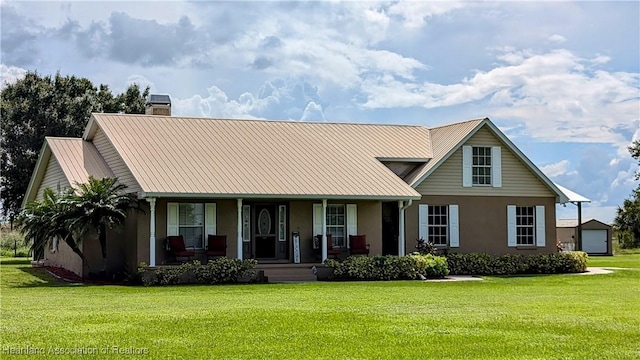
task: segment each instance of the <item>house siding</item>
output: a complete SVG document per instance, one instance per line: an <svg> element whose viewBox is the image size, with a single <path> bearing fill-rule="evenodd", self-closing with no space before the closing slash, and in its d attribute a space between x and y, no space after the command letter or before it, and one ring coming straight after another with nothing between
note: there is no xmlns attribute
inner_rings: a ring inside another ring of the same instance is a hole
<svg viewBox="0 0 640 360"><path fill-rule="evenodd" d="M84 275L82 260L64 241L58 241L57 248L55 252L50 249L50 243L48 243L44 251L44 263L46 266L57 267L61 267L71 271L81 277ZM82 249L82 245L80 245L81 251Z"/></svg>
<svg viewBox="0 0 640 360"><path fill-rule="evenodd" d="M104 132L100 129L98 129L95 134L92 141L94 145L116 177L118 178L119 182L127 186L127 192L140 192L141 188L133 175L121 157L112 145Z"/></svg>
<svg viewBox="0 0 640 360"><path fill-rule="evenodd" d="M43 198L43 193L46 188L50 188L56 191L59 186L62 190L63 189L70 186L70 185L61 167L55 157L51 154L45 173L38 189L35 201L41 201Z"/></svg>
<svg viewBox="0 0 640 360"><path fill-rule="evenodd" d="M478 146L500 146L502 150L502 187L497 188L485 186L463 187L462 181L463 179L462 148L458 149L415 189L422 195L460 195L483 196L505 196L544 197L555 196L554 192L550 189L495 136L485 125L463 145Z"/></svg>
<svg viewBox="0 0 640 360"><path fill-rule="evenodd" d="M551 253L556 252L555 203L554 197L515 197L493 196L482 197L472 196L424 196L421 201L415 203L405 211L406 233L406 245L405 249L407 253L414 252L419 237L418 220L419 204L438 205L447 205L456 204L459 208L459 247L447 249L451 253L467 253L478 252L496 254L517 253L521 254L542 253ZM526 206L545 206L545 231L546 243L545 247L507 247L507 205Z"/></svg>

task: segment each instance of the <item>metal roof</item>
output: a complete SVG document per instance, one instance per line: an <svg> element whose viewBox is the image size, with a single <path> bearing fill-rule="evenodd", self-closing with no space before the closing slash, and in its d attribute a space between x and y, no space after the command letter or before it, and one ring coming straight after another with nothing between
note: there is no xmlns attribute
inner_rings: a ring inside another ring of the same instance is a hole
<svg viewBox="0 0 640 360"><path fill-rule="evenodd" d="M564 187L556 183L553 184L567 197L569 202L591 202L591 200L583 196Z"/></svg>
<svg viewBox="0 0 640 360"><path fill-rule="evenodd" d="M200 196L325 198L378 199L419 199L421 195L377 159L410 159L425 161L432 157L429 131L426 127L416 126L252 120L237 120L115 114L94 114L85 134L85 139L90 140L98 127L103 131L140 185L145 196Z"/></svg>
<svg viewBox="0 0 640 360"><path fill-rule="evenodd" d="M60 165L69 183L73 186L77 183L87 183L89 176L93 176L97 178L114 177L114 175L105 162L92 143L84 141L78 138L63 138L47 137L46 141L53 155Z"/></svg>

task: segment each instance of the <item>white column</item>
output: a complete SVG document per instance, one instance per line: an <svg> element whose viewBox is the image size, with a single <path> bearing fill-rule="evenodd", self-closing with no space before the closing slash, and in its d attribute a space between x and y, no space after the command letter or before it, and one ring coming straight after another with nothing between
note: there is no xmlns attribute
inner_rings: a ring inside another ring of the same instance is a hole
<svg viewBox="0 0 640 360"><path fill-rule="evenodd" d="M150 251L149 258L149 267L155 267L156 263L156 239L155 235L156 229L156 215L155 211L156 203L156 198L146 198L150 205L150 234L149 247L150 245L149 253Z"/></svg>
<svg viewBox="0 0 640 360"><path fill-rule="evenodd" d="M405 254L405 209L403 201L398 201L399 210L399 214L398 245L398 256L404 256Z"/></svg>
<svg viewBox="0 0 640 360"><path fill-rule="evenodd" d="M327 237L326 234L326 220L327 200L323 198L322 203L322 261L324 262L328 257Z"/></svg>
<svg viewBox="0 0 640 360"><path fill-rule="evenodd" d="M237 258L241 260L243 259L243 239L242 232L243 228L242 205L242 199L237 199L237 254Z"/></svg>

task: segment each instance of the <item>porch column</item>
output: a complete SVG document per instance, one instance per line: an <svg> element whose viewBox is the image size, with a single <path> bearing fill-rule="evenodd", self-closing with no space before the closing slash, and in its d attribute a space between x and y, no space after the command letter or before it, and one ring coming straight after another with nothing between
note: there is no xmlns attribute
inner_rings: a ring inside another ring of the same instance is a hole
<svg viewBox="0 0 640 360"><path fill-rule="evenodd" d="M150 234L149 247L150 245L149 252L150 250L149 259L149 267L155 267L156 263L156 239L155 235L156 227L156 215L155 211L156 203L156 198L146 198L150 205Z"/></svg>
<svg viewBox="0 0 640 360"><path fill-rule="evenodd" d="M326 217L327 203L327 199L323 199L322 202L322 261L324 262L328 257L327 237L326 234Z"/></svg>
<svg viewBox="0 0 640 360"><path fill-rule="evenodd" d="M398 247L398 256L405 256L405 214L404 201L398 201L399 210L399 214Z"/></svg>
<svg viewBox="0 0 640 360"><path fill-rule="evenodd" d="M237 258L241 260L243 259L243 239L242 232L243 228L242 205L242 199L237 199L237 254Z"/></svg>

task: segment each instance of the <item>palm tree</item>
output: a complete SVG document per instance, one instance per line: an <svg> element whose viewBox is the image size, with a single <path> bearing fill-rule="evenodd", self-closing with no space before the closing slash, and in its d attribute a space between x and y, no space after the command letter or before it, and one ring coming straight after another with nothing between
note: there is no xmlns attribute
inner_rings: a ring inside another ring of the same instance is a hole
<svg viewBox="0 0 640 360"><path fill-rule="evenodd" d="M73 189L68 189L62 192L59 188L56 193L51 188L46 188L43 193L43 200L40 202L31 202L27 204L16 221L21 228L20 232L24 235L25 243L31 243L31 250L35 253L43 251L51 239L56 238L67 243L72 250L79 255L83 262L83 266L87 264L86 258L78 246L78 242L74 237L68 225L75 216L73 207L70 207L66 200L73 195Z"/></svg>
<svg viewBox="0 0 640 360"><path fill-rule="evenodd" d="M132 194L125 194L126 185L119 184L115 178L107 178L97 179L90 176L88 183L76 184L78 188L74 194L64 202L74 208L74 216L68 223L69 229L81 237L94 236L99 240L101 248L103 261L101 273L106 273L107 257L106 230L123 226L128 213L131 209L139 209L136 197Z"/></svg>

